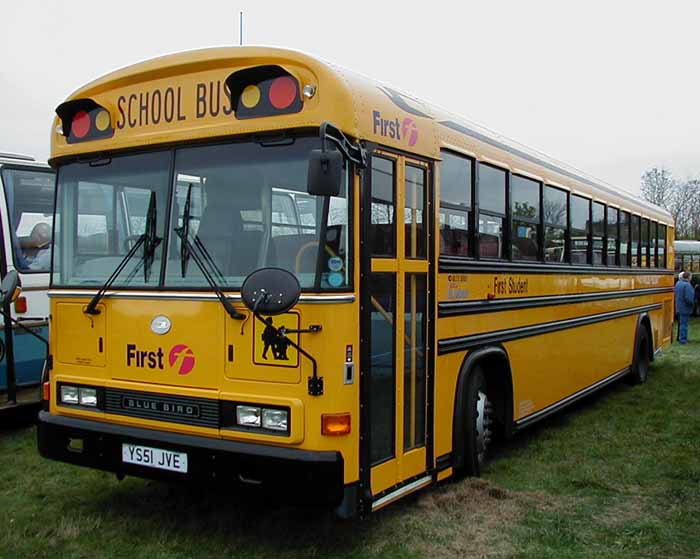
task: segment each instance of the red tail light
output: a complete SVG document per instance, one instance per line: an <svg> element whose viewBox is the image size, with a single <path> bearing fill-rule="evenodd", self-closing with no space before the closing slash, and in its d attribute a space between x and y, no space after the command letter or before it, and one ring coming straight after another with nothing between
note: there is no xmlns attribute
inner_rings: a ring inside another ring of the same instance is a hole
<svg viewBox="0 0 700 559"><path fill-rule="evenodd" d="M15 309L16 313L26 313L28 310L28 303L26 297L22 296L20 296L14 301Z"/></svg>

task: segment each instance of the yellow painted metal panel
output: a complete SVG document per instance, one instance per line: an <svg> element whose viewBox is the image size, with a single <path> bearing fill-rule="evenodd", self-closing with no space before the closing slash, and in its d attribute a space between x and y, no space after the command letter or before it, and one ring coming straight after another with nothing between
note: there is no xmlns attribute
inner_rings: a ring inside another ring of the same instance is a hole
<svg viewBox="0 0 700 559"><path fill-rule="evenodd" d="M90 367L104 367L107 348L104 347L106 332L106 318L104 305L98 305L96 309L100 314L89 315L84 312L88 301L81 303L61 303L56 306L56 312L53 317L53 323L57 346L56 361L60 363Z"/></svg>

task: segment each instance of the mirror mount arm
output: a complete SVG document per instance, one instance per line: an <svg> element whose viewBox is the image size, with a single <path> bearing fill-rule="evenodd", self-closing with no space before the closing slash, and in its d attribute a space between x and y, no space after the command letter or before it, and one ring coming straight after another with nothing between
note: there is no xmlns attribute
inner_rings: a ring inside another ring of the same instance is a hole
<svg viewBox="0 0 700 559"><path fill-rule="evenodd" d="M326 141L332 141L344 155L348 159L354 163L357 167L362 169L366 168L367 162L367 153L364 147L360 143L353 144L343 133L340 129L328 121L324 121L320 127L321 148L324 153L326 150Z"/></svg>
<svg viewBox="0 0 700 559"><path fill-rule="evenodd" d="M315 333L321 331L321 325L311 325L308 330L287 330L284 328L278 328L273 325L267 323L257 310L259 305L264 302L270 297L270 293L266 293L258 298L252 310L254 317L267 327L271 327L278 335L286 339L288 343L302 355L309 359L312 365L312 376L308 377L308 394L312 396L318 396L323 395L324 387L323 377L319 377L317 370L318 367L316 359L286 335L288 333L300 333L304 332Z"/></svg>

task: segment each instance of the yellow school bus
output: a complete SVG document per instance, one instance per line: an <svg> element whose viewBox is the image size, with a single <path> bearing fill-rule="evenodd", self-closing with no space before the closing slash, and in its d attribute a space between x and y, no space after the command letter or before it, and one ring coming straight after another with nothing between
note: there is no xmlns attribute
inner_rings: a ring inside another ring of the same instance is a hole
<svg viewBox="0 0 700 559"><path fill-rule="evenodd" d="M51 165L58 171L51 289L50 356L37 442L44 457L128 475L182 480L201 477L216 483L237 483L308 502L328 503L343 517L369 513L423 487L460 474L479 475L494 435L507 436L621 377L643 383L655 353L672 340L673 224L669 213L456 116L448 114L399 91L298 52L272 48L242 47L208 49L161 57L113 72L75 92L57 107L51 134Z"/></svg>

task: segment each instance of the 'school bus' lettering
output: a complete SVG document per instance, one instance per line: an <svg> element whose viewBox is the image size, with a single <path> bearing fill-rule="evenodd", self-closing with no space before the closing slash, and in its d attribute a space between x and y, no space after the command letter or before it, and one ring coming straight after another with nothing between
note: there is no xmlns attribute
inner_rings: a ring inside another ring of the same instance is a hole
<svg viewBox="0 0 700 559"><path fill-rule="evenodd" d="M51 347L52 363L38 425L38 446L45 457L149 477L190 460L198 468L177 470L182 479L203 475L211 480L238 478L243 483L334 506L340 516L364 515L416 490L454 475L479 475L495 428L509 435L621 377L644 383L655 352L671 343L673 218L664 210L575 173L537 153L413 99L297 52L242 46L174 55L125 69L77 92L57 109L51 164L58 169L56 200L61 221L54 247ZM265 277L284 277L288 285L243 290L244 281L261 268ZM79 455L64 445L70 439L87 439ZM234 116L226 83L238 98ZM273 316L250 303L251 292ZM274 304L294 304L274 315ZM168 328L152 327L165 317Z"/></svg>
<svg viewBox="0 0 700 559"><path fill-rule="evenodd" d="M223 81L219 80L196 84L193 92L180 86L141 91L119 96L117 100L118 119L116 125L118 129L131 128L196 119L207 117L228 116L233 113L231 106L230 96ZM190 96L194 97L196 107L194 115L188 114L186 108L191 105Z"/></svg>

